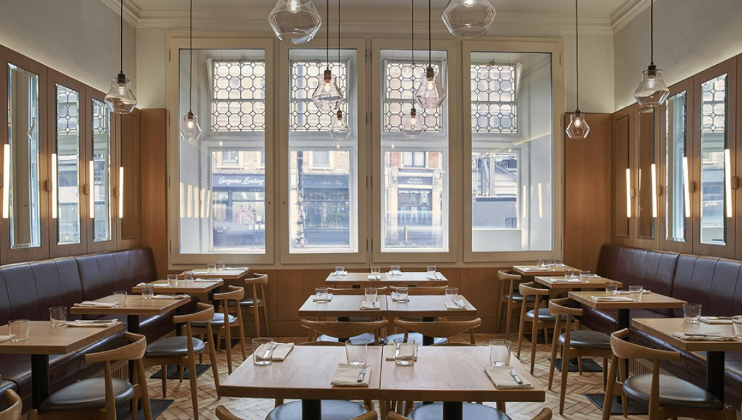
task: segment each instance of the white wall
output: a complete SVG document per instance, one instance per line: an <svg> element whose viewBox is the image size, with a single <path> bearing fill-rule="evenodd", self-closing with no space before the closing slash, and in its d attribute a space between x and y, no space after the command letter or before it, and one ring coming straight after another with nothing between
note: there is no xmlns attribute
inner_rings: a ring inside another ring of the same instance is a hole
<svg viewBox="0 0 742 420"><path fill-rule="evenodd" d="M99 0L0 0L0 44L104 92L108 91L111 79L120 71L119 38L119 15ZM136 94L136 35L134 29L125 20L124 25L124 71L132 81Z"/></svg>
<svg viewBox="0 0 742 420"><path fill-rule="evenodd" d="M736 0L656 0L654 7L655 23L655 64L664 71L665 81L669 86L742 52L742 2ZM646 69L650 60L649 37L649 23L650 11L649 7L614 35L615 68L615 110L621 109L634 102L633 93L639 83L642 71Z"/></svg>
<svg viewBox="0 0 742 420"><path fill-rule="evenodd" d="M615 104L614 93L614 48L613 37L609 35L586 34L580 33L580 95L579 106L582 112L603 113L613 113ZM566 110L571 113L576 109L575 37L572 33L564 35L565 71L566 100L567 104Z"/></svg>
<svg viewBox="0 0 742 420"><path fill-rule="evenodd" d="M138 106L141 108L165 108L165 64L167 59L165 41L165 31L161 29L152 29L138 28L136 37L137 43L137 66L136 77L139 89L137 91Z"/></svg>

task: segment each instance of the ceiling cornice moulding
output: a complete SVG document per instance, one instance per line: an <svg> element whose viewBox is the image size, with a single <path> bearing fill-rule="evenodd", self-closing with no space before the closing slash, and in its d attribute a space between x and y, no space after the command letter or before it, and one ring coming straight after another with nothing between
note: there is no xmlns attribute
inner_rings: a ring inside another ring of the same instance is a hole
<svg viewBox="0 0 742 420"><path fill-rule="evenodd" d="M125 20L134 27L139 27L140 20L140 16L142 12L137 6L132 3L125 0L121 0L123 1L124 19ZM116 14L119 15L121 5L119 0L100 0L110 8L115 11Z"/></svg>
<svg viewBox="0 0 742 420"><path fill-rule="evenodd" d="M649 8L651 0L629 0L613 12L611 14L610 19L612 28L614 33L618 32L641 13L648 8Z"/></svg>

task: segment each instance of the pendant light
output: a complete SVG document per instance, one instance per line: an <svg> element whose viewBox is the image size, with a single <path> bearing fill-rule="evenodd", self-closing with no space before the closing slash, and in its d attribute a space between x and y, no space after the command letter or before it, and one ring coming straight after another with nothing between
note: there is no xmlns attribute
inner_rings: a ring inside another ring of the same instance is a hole
<svg viewBox="0 0 742 420"><path fill-rule="evenodd" d="M350 129L347 120L347 115L344 116L342 109L338 106L337 112L333 114L333 119L330 131L330 136L336 140L346 140L350 134ZM340 63L341 55L341 28L340 17L341 7L340 0L338 0L338 63ZM329 27L329 21L328 23L328 29Z"/></svg>
<svg viewBox="0 0 742 420"><path fill-rule="evenodd" d="M497 11L489 0L450 0L442 13L442 19L448 30L454 37L468 39L479 37L486 34L494 19Z"/></svg>
<svg viewBox="0 0 742 420"><path fill-rule="evenodd" d="M425 77L427 79L422 81L415 95L417 101L423 108L430 109L439 108L445 99L447 94L440 81L440 75L436 76L432 64L432 56L431 7L431 0L428 0L428 23L429 57L429 61Z"/></svg>
<svg viewBox="0 0 742 420"><path fill-rule="evenodd" d="M327 12L326 16L328 23L327 27L326 54L327 67L324 72L318 79L318 85L311 98L321 112L326 112L335 111L344 100L343 96L338 87L336 76L332 74L330 69L329 54L329 0L326 0Z"/></svg>
<svg viewBox="0 0 742 420"><path fill-rule="evenodd" d="M403 125L402 131L405 137L410 138L417 138L422 134L423 130L422 118L417 116L417 111L415 108L415 103L416 101L414 95L412 95L412 106L409 114L404 116L402 121ZM414 36L414 0L411 0L411 56L412 78L412 86L415 86L415 79Z"/></svg>
<svg viewBox="0 0 742 420"><path fill-rule="evenodd" d="M189 82L189 112L183 117L183 121L179 129L181 138L187 141L196 141L201 136L202 131L198 123L198 117L194 116L192 109L192 83L193 75L192 71L193 67L193 42L192 32L193 0L190 0L190 40L189 53L190 59Z"/></svg>
<svg viewBox="0 0 742 420"><path fill-rule="evenodd" d="M269 23L275 34L279 40L293 44L301 44L312 40L319 30L322 23L321 18L316 8L311 0L278 0L272 11L269 13Z"/></svg>
<svg viewBox="0 0 742 420"><path fill-rule="evenodd" d="M653 8L654 0L650 0L650 64L647 70L642 72L642 79L634 94L634 96L639 104L644 107L656 107L664 104L669 94L669 89L663 79L663 72L655 66L653 59Z"/></svg>
<svg viewBox="0 0 742 420"><path fill-rule="evenodd" d="M131 89L131 80L127 79L123 71L123 0L120 0L120 59L121 67L118 76L112 79L111 86L104 100L110 111L119 114L127 114L132 112L137 103L137 101Z"/></svg>
<svg viewBox="0 0 742 420"><path fill-rule="evenodd" d="M566 130L568 137L572 139L583 139L588 136L590 129L584 114L582 114L579 108L579 40L578 17L578 0L575 0L575 10L576 44L576 109L570 118L570 122Z"/></svg>

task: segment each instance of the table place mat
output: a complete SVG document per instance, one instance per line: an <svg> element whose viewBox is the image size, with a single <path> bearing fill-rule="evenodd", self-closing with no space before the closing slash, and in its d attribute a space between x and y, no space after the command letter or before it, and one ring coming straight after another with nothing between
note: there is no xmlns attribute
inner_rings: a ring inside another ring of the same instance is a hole
<svg viewBox="0 0 742 420"><path fill-rule="evenodd" d="M510 373L510 366L501 366L487 365L484 369L486 373L496 387L496 388L505 390L512 389L529 389L533 388L533 384L522 376L519 375L523 383L522 384L518 384L514 377Z"/></svg>
<svg viewBox="0 0 742 420"><path fill-rule="evenodd" d="M90 307L109 308L113 308L117 306L118 305L114 302L101 302L85 301L83 302L74 304L75 307Z"/></svg>
<svg viewBox="0 0 742 420"><path fill-rule="evenodd" d="M367 367L363 367L340 363L338 366L331 383L334 386L365 387L369 386L371 374L371 369ZM363 379L359 382L358 379L362 369L366 369Z"/></svg>
<svg viewBox="0 0 742 420"><path fill-rule="evenodd" d="M66 322L65 325L69 327L111 327L119 324L119 320L111 320L108 322L92 322L89 320L75 320L77 321Z"/></svg>
<svg viewBox="0 0 742 420"><path fill-rule="evenodd" d="M635 301L632 298L624 296L591 296L591 300L595 302L631 302Z"/></svg>
<svg viewBox="0 0 742 420"><path fill-rule="evenodd" d="M447 310L462 310L466 309L466 306L463 301L445 301L445 306Z"/></svg>
<svg viewBox="0 0 742 420"><path fill-rule="evenodd" d="M15 337L14 333L10 335L0 335L0 343L8 342L9 341Z"/></svg>
<svg viewBox="0 0 742 420"><path fill-rule="evenodd" d="M182 299L187 297L190 296L185 294L171 295L161 294L157 294L152 296L153 299Z"/></svg>
<svg viewBox="0 0 742 420"><path fill-rule="evenodd" d="M385 360L390 361L394 361L396 356L397 349L395 344L387 344L384 352L385 356ZM407 358L414 355L414 360L417 360L416 348L410 346L406 346L399 349L400 355Z"/></svg>
<svg viewBox="0 0 742 420"><path fill-rule="evenodd" d="M631 293L627 290L618 290L620 291L616 291L615 294L622 295L628 295ZM645 294L650 294L653 293L649 290L642 290L642 293Z"/></svg>
<svg viewBox="0 0 742 420"><path fill-rule="evenodd" d="M271 343L276 345L273 351L271 359L273 361L284 361L287 357L294 347L294 343ZM267 343L260 346L255 353L259 354L263 354L267 351L270 344Z"/></svg>
<svg viewBox="0 0 742 420"><path fill-rule="evenodd" d="M674 332L673 336L680 339L688 341L737 341L737 337L735 335L721 334L723 333L715 334L687 333L681 332Z"/></svg>
<svg viewBox="0 0 742 420"><path fill-rule="evenodd" d="M700 322L711 325L729 325L733 324L731 317L721 317L707 316L703 316L701 317L700 318Z"/></svg>
<svg viewBox="0 0 742 420"><path fill-rule="evenodd" d="M367 277L368 280L381 280L381 275L379 274L369 274Z"/></svg>
<svg viewBox="0 0 742 420"><path fill-rule="evenodd" d="M362 301L361 304L360 309L365 310L380 310L380 305L378 301L376 302Z"/></svg>
<svg viewBox="0 0 742 420"><path fill-rule="evenodd" d="M332 301L334 295L330 293L326 295L328 296L327 297L326 300L320 301L322 300L318 300L318 296L315 294L313 298L313 300L314 302L325 303Z"/></svg>

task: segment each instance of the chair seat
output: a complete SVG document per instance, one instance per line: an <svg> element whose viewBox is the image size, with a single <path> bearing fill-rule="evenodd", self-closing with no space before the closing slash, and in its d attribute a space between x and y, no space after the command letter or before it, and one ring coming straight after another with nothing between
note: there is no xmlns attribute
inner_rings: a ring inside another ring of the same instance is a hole
<svg viewBox="0 0 742 420"><path fill-rule="evenodd" d="M210 325L215 326L224 326L224 313L215 313ZM192 326L197 327L205 327L207 323L198 321L200 322L192 322ZM230 314L228 320L229 318L229 324L233 324L237 322L237 317Z"/></svg>
<svg viewBox="0 0 742 420"><path fill-rule="evenodd" d="M418 345L422 345L423 341L423 335L419 333L413 332L408 333L408 338L416 340L415 341ZM404 339L404 333L400 333L396 334L392 334L384 338L385 343L393 343L395 339ZM440 345L448 343L449 340L446 338L434 338L434 345Z"/></svg>
<svg viewBox="0 0 742 420"><path fill-rule="evenodd" d="M660 394L659 401L660 406L679 408L686 408L719 410L723 409L723 404L717 397L703 389L691 383L679 378L669 375L659 374L659 390ZM627 379L624 383L623 388L628 396L647 403L649 402L650 397L652 377L651 374L640 374Z"/></svg>
<svg viewBox="0 0 742 420"><path fill-rule="evenodd" d="M510 417L501 411L491 407L483 405L470 403L463 403L463 420L477 420L481 419L494 420L510 420ZM412 411L409 416L410 420L443 420L443 403L434 403L420 406Z"/></svg>
<svg viewBox="0 0 742 420"><path fill-rule="evenodd" d="M375 341L375 337L373 333L365 333L352 337L348 337L354 340L363 340L372 345ZM323 334L322 334L317 337L316 341L327 342L339 342L338 338Z"/></svg>
<svg viewBox="0 0 742 420"><path fill-rule="evenodd" d="M360 404L348 401L338 400L323 400L321 403L321 416L322 420L348 420L366 413L366 411ZM280 405L271 411L266 418L266 420L296 420L302 418L302 405L301 401L294 401Z"/></svg>
<svg viewBox="0 0 742 420"><path fill-rule="evenodd" d="M538 315L539 321L552 322L556 322L556 316L551 314L548 308L539 308L539 313ZM534 310L532 309L526 312L527 318L534 319Z"/></svg>
<svg viewBox="0 0 742 420"><path fill-rule="evenodd" d="M572 331L570 335L570 347L578 348L607 350L610 349L610 338L607 334L595 331L585 330L578 330L576 331ZM559 337L559 343L563 345L565 340L565 334L561 334Z"/></svg>
<svg viewBox="0 0 742 420"><path fill-rule="evenodd" d="M159 340L149 345L146 350L145 357L155 358L160 357L172 357L187 356L188 353L187 342L188 337L180 336L175 336ZM205 345L203 341L196 338L192 338L193 343L194 353L202 353L205 349Z"/></svg>
<svg viewBox="0 0 742 420"><path fill-rule="evenodd" d="M513 294L512 300L516 302L521 302L525 299L524 298L519 292L515 291ZM535 302L535 295L531 295L527 296L527 301L530 302ZM503 294L503 300L506 301L510 299L509 294L505 294L504 296Z"/></svg>
<svg viewBox="0 0 742 420"><path fill-rule="evenodd" d="M105 399L105 382L104 378L90 378L74 383L53 394L42 402L38 410L43 413L49 412L66 411L92 410L104 408L106 404ZM116 404L131 399L134 393L134 387L127 381L113 378L113 390Z"/></svg>

